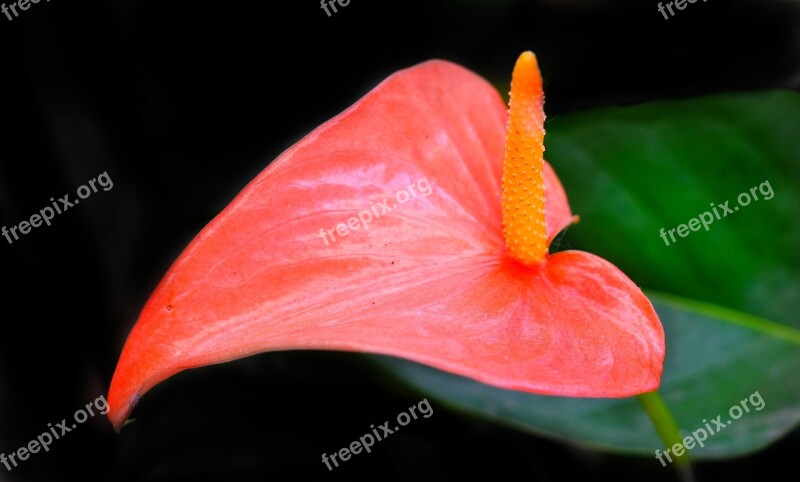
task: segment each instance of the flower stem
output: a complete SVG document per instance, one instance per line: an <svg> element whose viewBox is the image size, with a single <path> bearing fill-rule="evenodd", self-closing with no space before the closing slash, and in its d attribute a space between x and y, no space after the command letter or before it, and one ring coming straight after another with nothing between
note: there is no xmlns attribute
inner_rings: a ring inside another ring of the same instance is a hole
<svg viewBox="0 0 800 482"><path fill-rule="evenodd" d="M676 444L682 444L682 440L675 420L658 391L654 391L638 395L637 397L651 420L662 442L666 448L672 447ZM693 474L691 468L688 452L684 451L680 457L673 454L670 456L674 461L675 467L684 482L690 482L694 480Z"/></svg>

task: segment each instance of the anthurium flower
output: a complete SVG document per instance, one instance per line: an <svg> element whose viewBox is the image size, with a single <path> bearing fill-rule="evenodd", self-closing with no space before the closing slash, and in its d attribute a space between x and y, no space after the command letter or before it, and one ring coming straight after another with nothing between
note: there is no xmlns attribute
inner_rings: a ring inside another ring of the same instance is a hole
<svg viewBox="0 0 800 482"><path fill-rule="evenodd" d="M509 111L489 83L462 67L443 61L432 61L395 73L347 110L310 133L267 167L196 237L169 270L145 306L124 347L110 387L110 419L118 430L141 395L176 372L272 350L315 349L378 353L405 358L500 387L543 394L588 397L624 397L658 388L665 350L663 330L650 302L634 283L608 261L581 251L548 252L553 237L574 220L562 185L543 156L544 119L542 85L535 56L528 51L520 57L513 73Z"/></svg>

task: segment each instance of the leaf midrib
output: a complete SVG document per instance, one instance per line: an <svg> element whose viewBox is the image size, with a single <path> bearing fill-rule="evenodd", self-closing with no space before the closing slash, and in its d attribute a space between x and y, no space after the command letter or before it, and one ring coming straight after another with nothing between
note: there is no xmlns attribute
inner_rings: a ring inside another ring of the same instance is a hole
<svg viewBox="0 0 800 482"><path fill-rule="evenodd" d="M647 289L644 293L650 298L675 308L686 310L711 318L717 319L723 322L742 327L800 346L800 330L780 323L732 309L709 303L695 300L680 296Z"/></svg>

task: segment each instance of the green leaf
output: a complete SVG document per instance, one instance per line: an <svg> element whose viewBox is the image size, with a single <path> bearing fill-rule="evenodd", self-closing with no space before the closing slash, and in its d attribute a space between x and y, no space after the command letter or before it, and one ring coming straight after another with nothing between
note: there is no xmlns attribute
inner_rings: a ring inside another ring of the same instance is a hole
<svg viewBox="0 0 800 482"><path fill-rule="evenodd" d="M570 229L563 241L567 246L592 252L611 260L641 286L729 307L800 328L800 250L800 225L797 221L800 200L800 94L776 91L772 92L716 96L684 101L656 102L628 108L609 108L557 118L547 125L547 156L564 184L574 211L581 215L581 224ZM707 231L690 232L667 246L658 233L688 222L709 211L715 218ZM760 200L738 207L737 197L755 187ZM729 209L740 209L717 220L711 204L718 206L729 200ZM775 195L767 201L758 188L767 180Z"/></svg>
<svg viewBox="0 0 800 482"><path fill-rule="evenodd" d="M800 319L800 224L795 220L800 207L800 94L776 91L648 103L634 107L608 108L557 117L547 124L546 155L564 184L574 211L582 220L557 241L557 249L581 249L608 258L648 291L665 327L667 354L660 395L683 437L701 429L716 432L689 451L692 458L728 457L756 450L777 439L800 423ZM527 430L595 448L653 456L655 450L665 448L651 419L637 399L580 399L538 396L499 389L402 360L378 356L379 363L405 381L451 407ZM707 229L678 233L677 227L708 211L713 218ZM676 229L666 243L660 235L660 229ZM752 200L745 206L736 200L745 191ZM712 421L718 416L726 426L722 430ZM725 201L733 212L722 216ZM737 412L745 399L748 411Z"/></svg>

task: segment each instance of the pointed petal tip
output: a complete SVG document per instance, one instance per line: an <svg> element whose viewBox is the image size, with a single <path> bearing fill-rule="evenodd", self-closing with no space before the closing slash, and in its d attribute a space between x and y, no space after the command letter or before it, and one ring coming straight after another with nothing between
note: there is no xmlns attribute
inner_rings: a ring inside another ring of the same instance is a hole
<svg viewBox="0 0 800 482"><path fill-rule="evenodd" d="M109 406L108 417L117 433L127 423L128 418L142 396L158 383L181 371L187 367L191 367L191 363L181 359L174 347L160 340L159 330L165 321L158 311L150 308L154 306L161 306L161 290L157 289L147 304L126 342L111 381L107 398Z"/></svg>
<svg viewBox="0 0 800 482"><path fill-rule="evenodd" d="M107 416L115 431L119 433L139 399L140 395L137 389L135 381L129 375L130 371L130 364L128 359L123 351L111 381L107 397L109 408Z"/></svg>
<svg viewBox="0 0 800 482"><path fill-rule="evenodd" d="M129 416L139 399L139 394L135 393L131 395L126 395L126 393L131 391L121 388L117 380L113 380L107 397L109 406L109 410L107 416L116 432L119 433L128 420Z"/></svg>

